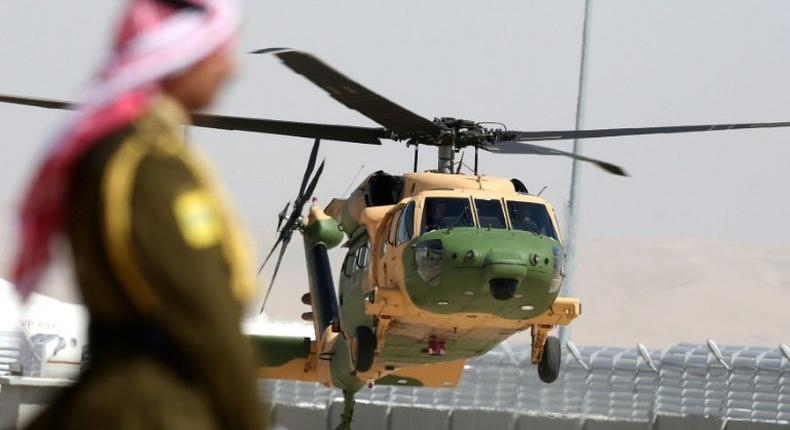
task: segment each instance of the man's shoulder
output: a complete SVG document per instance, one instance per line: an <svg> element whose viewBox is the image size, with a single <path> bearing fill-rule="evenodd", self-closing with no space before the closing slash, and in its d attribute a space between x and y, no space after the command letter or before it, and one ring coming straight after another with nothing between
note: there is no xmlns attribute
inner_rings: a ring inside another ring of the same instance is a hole
<svg viewBox="0 0 790 430"><path fill-rule="evenodd" d="M129 124L102 137L84 154L79 159L74 175L71 180L72 186L72 193L80 193L93 188L98 184L102 182L102 178L105 174L108 165L115 156L123 144L135 131L132 125Z"/></svg>
<svg viewBox="0 0 790 430"><path fill-rule="evenodd" d="M181 155L186 149L184 136L185 130L184 125L187 120L186 114L174 100L164 96L160 96L153 101L148 111L132 125L135 131L134 136L140 143L148 145L151 151L160 152L164 155Z"/></svg>
<svg viewBox="0 0 790 430"><path fill-rule="evenodd" d="M142 159L149 156L173 156L180 157L186 149L185 144L181 136L174 132L174 125L169 123L155 112L149 111L138 119L129 124L102 137L84 157L81 162L80 170L104 170L107 164L118 158L122 159L118 164L128 165L127 159Z"/></svg>

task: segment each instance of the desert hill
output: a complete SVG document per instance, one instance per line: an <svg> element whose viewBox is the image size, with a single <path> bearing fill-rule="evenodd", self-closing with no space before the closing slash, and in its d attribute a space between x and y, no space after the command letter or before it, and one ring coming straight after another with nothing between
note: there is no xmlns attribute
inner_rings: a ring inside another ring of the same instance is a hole
<svg viewBox="0 0 790 430"><path fill-rule="evenodd" d="M580 242L574 294L583 300L583 316L573 325L572 338L579 345L607 345L629 347L640 341L650 348L662 348L680 342L703 342L710 337L720 344L776 345L790 342L790 247L768 247L709 240L683 238L671 240L623 239L587 239ZM298 301L301 294L307 290L306 277L301 269L301 261L287 261L267 310L271 317L280 320L298 320L301 312L308 309ZM70 281L70 276L60 263L50 274L42 292L67 301L78 301ZM530 336L523 334L516 337L516 341L528 341ZM339 253L333 256L333 267L337 270L338 262ZM266 279L261 278L261 285L266 285Z"/></svg>

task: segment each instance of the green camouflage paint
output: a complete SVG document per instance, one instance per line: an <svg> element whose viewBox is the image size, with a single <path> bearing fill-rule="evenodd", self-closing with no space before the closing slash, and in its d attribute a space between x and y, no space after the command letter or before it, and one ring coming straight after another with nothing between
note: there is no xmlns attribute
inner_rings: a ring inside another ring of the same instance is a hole
<svg viewBox="0 0 790 430"><path fill-rule="evenodd" d="M424 310L440 314L469 313L489 313L508 319L527 319L541 314L553 303L559 293L559 288L552 290L552 281L562 262L556 260L564 251L560 243L551 238L530 232L499 229L482 229L470 227L432 231L424 234L403 249L403 259L406 289L414 304ZM439 282L435 287L426 283L418 273L415 261L415 247L417 243L433 239L441 240L443 249ZM489 291L489 281L496 278L518 279L517 295L511 300L494 300ZM532 306L531 310L523 310L521 306Z"/></svg>

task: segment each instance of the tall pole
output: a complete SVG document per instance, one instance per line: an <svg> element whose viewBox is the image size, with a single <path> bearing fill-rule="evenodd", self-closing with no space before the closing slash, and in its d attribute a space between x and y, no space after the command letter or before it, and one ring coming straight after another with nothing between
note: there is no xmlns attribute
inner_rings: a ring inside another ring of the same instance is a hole
<svg viewBox="0 0 790 430"><path fill-rule="evenodd" d="M566 296L572 296L575 279L577 234L577 216L579 212L581 163L577 159L573 159L572 164L571 182L565 242L566 246L566 274L561 295ZM575 124L575 130L583 128L586 93L586 85L588 50L588 39L590 28L591 0L585 0L579 72ZM563 346L570 337L570 326L564 326L559 329L560 342ZM573 154L581 154L582 142L576 138L573 143Z"/></svg>

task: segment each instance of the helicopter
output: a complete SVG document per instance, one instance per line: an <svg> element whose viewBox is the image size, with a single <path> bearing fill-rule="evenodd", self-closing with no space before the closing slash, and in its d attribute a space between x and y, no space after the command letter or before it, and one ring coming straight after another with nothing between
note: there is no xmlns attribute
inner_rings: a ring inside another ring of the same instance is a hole
<svg viewBox="0 0 790 430"><path fill-rule="evenodd" d="M261 270L277 254L269 288L263 301L264 308L288 245L298 231L303 239L309 288L300 301L311 308L301 316L314 324L315 338L279 336L249 336L258 355L259 377L319 382L343 390L345 402L340 429L350 426L355 392L371 384L452 388L460 382L466 360L488 352L515 333L530 330L532 338L531 357L543 382L550 383L558 378L561 366L561 344L550 332L556 327L569 324L582 314L580 299L559 296L565 272L565 252L557 218L551 202L529 192L520 180L478 174L479 150L493 153L563 156L594 164L612 175L627 176L623 167L601 160L540 145L531 142L790 126L790 122L722 124L550 131L524 131L485 127L490 124L448 117L424 118L366 88L309 53L286 48L268 48L252 52L277 56L285 65L327 92L332 98L378 123L380 127L336 125L193 113L191 126L275 134L315 139L296 199L278 214L277 240L261 266ZM313 202L304 216L304 208L311 200L325 163L315 168L322 139L380 146L385 139L414 147L414 171L395 176L381 171L370 174L345 199L335 198L323 209ZM59 109L74 108L72 103L56 100L0 95L0 102ZM439 148L436 170L417 172L420 145ZM346 249L336 289L327 251L341 245ZM475 153L472 174L461 174L462 163L454 160L460 150L472 147Z"/></svg>

